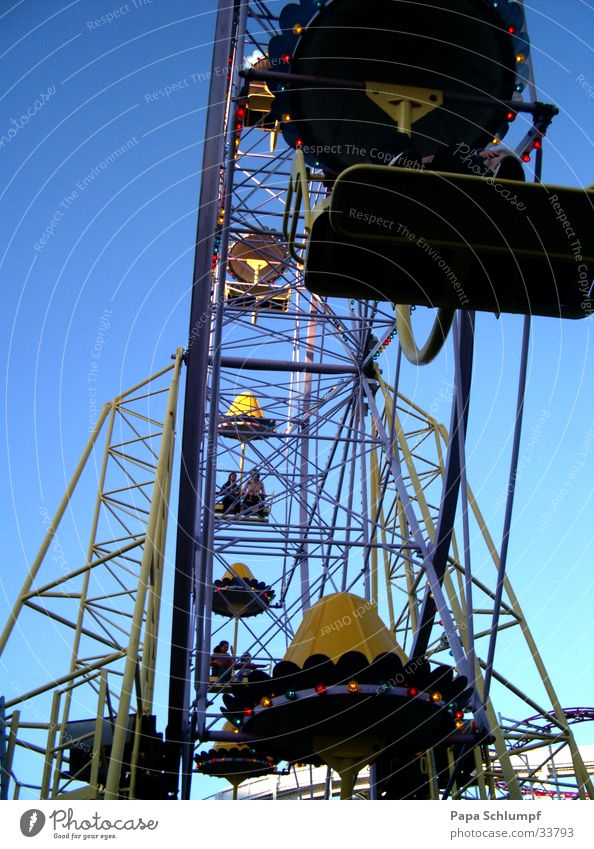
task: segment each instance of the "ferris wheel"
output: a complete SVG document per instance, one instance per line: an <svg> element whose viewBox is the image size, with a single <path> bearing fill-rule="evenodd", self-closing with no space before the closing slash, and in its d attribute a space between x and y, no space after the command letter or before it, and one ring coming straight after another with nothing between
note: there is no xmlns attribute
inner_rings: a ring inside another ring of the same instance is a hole
<svg viewBox="0 0 594 849"><path fill-rule="evenodd" d="M358 774L369 767L369 798L524 798L528 792L558 793L558 783L544 768L559 750L567 750L573 768L568 795L586 799L594 792L571 728L589 709L564 712L505 570L519 450L531 313L578 320L591 309L570 248L540 182L542 140L557 110L535 100L528 37L522 3L464 0L430 5L372 0L303 0L283 6L260 0L219 3L213 53L188 344L176 357L164 414L143 410L142 417L162 445L140 461L127 446L148 449L150 439L134 431L114 443L116 413L132 424L131 404L148 397L135 388L114 402L101 421L108 427L102 490L95 509L127 512L125 532L101 538L97 517L88 561L80 571L30 589L53 537L48 537L3 636L3 648L23 608L49 603L66 580L84 579L83 594L70 592L71 620L76 642L68 670L42 691L30 690L3 707L2 722L11 732L2 774L14 776L17 743L26 728L41 732L41 798L175 798L181 764L180 796L190 798L194 774L225 778L237 789L247 779L322 766L340 777L341 798L352 798ZM503 536L499 545L492 537L467 473L466 434L471 406L475 311L526 314ZM153 709L154 672L159 609L177 383L183 360L186 372L167 726L159 735ZM450 419L442 423L416 403L404 379L404 358L421 367L451 343L453 353ZM592 193L557 189L559 201L580 232L586 280L592 278L594 248L587 224ZM511 638L540 680L544 696L529 694L498 657ZM508 127L520 111L534 120L514 152L500 153ZM39 730L17 710L42 694L49 717ZM415 306L437 308L426 343L417 345ZM109 599L90 592L90 582L106 567L114 583ZM524 182L520 163L535 156L537 182ZM518 719L501 719L497 700L516 703ZM107 487L108 458L127 479ZM131 466L150 472L150 484L130 478ZM523 757L542 751L538 767L527 770ZM114 618L114 609L133 622L132 635Z"/></svg>
<svg viewBox="0 0 594 849"><path fill-rule="evenodd" d="M436 5L427 20L420 4L301 1L277 11L264 3L245 3L219 14L213 66L229 67L228 80L213 80L198 237L199 249L191 327L217 303L210 329L190 352L197 383L186 397L200 416L186 407L185 455L202 458L182 486L180 501L195 508L179 525L178 569L194 564L178 585L178 601L196 596L174 628L172 643L178 645L191 622L196 636L176 658L175 681L194 677L190 733L214 748L198 747L192 767L203 774L226 775L235 785L256 772L249 758L264 758L263 774L280 764L323 764L340 774L343 798L349 798L360 768L371 764L370 795L377 798L522 797L526 787L491 699L499 687L532 702L496 665L496 645L516 626L543 681L549 678L505 572L513 493L510 487L502 546L495 546L466 476L465 435L471 390L474 310L583 317L583 300L563 235L554 225L541 184L526 184L520 163L535 153L539 175L543 138L557 110L521 96L533 94L529 43L522 4L481 2ZM407 397L400 378L403 355L420 366L436 357L452 327L454 366L451 418L446 429ZM571 730L551 685L545 684L563 741L576 760L576 792L591 792ZM514 154L498 155L498 147L519 110L534 120ZM439 307L427 343L416 346L410 304ZM456 153L489 148L500 169L469 172ZM493 563L487 582L472 571L471 523ZM584 221L591 198L569 189L563 201ZM529 329L526 317L518 398L521 413ZM382 357L397 360L389 381L382 374ZM519 415L510 478L512 485L522 422Z"/></svg>

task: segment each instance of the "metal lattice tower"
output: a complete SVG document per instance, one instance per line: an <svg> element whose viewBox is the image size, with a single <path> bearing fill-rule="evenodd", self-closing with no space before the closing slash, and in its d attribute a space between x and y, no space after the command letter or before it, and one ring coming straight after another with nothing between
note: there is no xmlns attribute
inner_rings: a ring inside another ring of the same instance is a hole
<svg viewBox="0 0 594 849"><path fill-rule="evenodd" d="M2 635L0 643L4 663L10 665L12 641L35 635L38 668L16 671L3 700L1 720L7 737L2 773L4 797L24 795L40 798L141 798L154 793L162 771L157 767L151 776L141 765L151 747L163 759L154 719L154 696L166 533L172 471L177 396L182 354L179 350L174 363L105 404L56 514L47 520L47 533ZM94 509L86 513L75 501L80 528L90 518L88 553L75 568L60 569L53 552L64 517L72 507L79 482L92 480L94 471L97 478L97 494Z"/></svg>
<svg viewBox="0 0 594 849"><path fill-rule="evenodd" d="M446 794L521 797L531 779L519 774L511 755L550 745L569 747L575 768L577 794L593 791L573 736L505 572L509 520L501 551L491 538L466 478L465 433L471 391L473 318L466 312L454 324L455 391L448 430L401 394L399 351L394 384L386 385L375 361L395 336L395 309L386 302L322 299L303 288L303 249L312 209L327 196L322 178L306 169L299 154L286 148L257 100L264 87L248 89L240 73L247 56L263 56L276 25L275 8L262 2L242 2L220 8L216 33L199 218L184 427L184 475L180 492L176 601L179 614L174 622L169 737L184 741L184 796L189 796L193 740L223 742L231 737L221 731L220 688L208 675L211 648L230 634L230 620L212 613L213 582L241 562L276 592L275 601L256 619L235 618L233 640L236 653L247 651L267 669L282 657L309 605L329 593L349 591L373 603L408 656L450 662L474 684L473 721L493 742L474 748L475 770L471 788L456 784L456 755L450 750L450 777ZM496 666L495 645L511 631L518 633L543 683L545 705L534 700ZM239 473L241 485L251 470L257 470L266 487L267 517L223 515L216 493L231 472ZM521 732L499 724L490 696L501 687L546 718L546 731ZM256 396L262 414L272 425L256 439L236 422L235 440L225 426L239 395L248 392ZM489 581L474 577L470 545L471 526L478 531L493 567ZM253 258L252 277L239 278L232 262L242 253ZM275 265L274 281L268 284L254 270L259 257L261 270ZM217 67L229 67L228 80L215 75ZM429 781L431 797L440 795L435 781ZM530 331L525 323L524 366ZM523 404L522 375L518 403Z"/></svg>
<svg viewBox="0 0 594 849"><path fill-rule="evenodd" d="M422 753L427 797L521 798L535 789L557 792L561 785L524 761L535 750L544 766L560 750L567 750L573 773L563 779L563 791L582 798L594 792L570 728L589 712L562 708L505 571L513 497L508 498L502 545L492 539L466 476L465 434L472 387L473 315L461 312L453 325L453 393L450 419L444 427L407 397L401 374L394 306L386 302L327 299L310 294L303 285L304 247L314 208L328 197L324 180L285 145L273 123L266 124L266 86L250 87L241 75L246 57L263 56L278 27L278 5L255 0L220 3L215 33L197 237L189 338L184 356L186 375L166 742L159 737L153 704L156 645L167 641L159 621L177 386L183 355L178 352L163 414L155 414L152 397L164 402L166 389L153 388L167 369L107 405L28 577L0 643L3 651L12 631L32 615L69 635L67 660L57 652L55 671L0 700L2 789L47 798L165 798L174 796L181 763L181 796L190 798L195 746L244 740L223 730L221 707L231 685L211 680L210 652L224 637L266 671L283 657L308 609L328 594L350 592L374 607L408 659L450 665L473 685L473 696L456 744L445 746L445 767L437 765L433 750ZM46 560L49 548L86 461L92 456L101 426L107 432L87 557L78 569L58 576ZM254 617L213 613L214 582L236 571L240 562L275 595ZM242 484L257 469L267 491L264 513L223 514L220 487L232 472ZM500 649L513 637L515 658L522 652L542 683L538 693L526 693ZM530 321L525 322L511 480L518 453ZM237 413L247 392L257 400L259 415L249 420ZM384 379L378 359L388 346L395 363L393 378ZM514 707L525 720L499 718L498 701ZM470 757L473 767L462 782L458 766ZM378 792L372 766L370 797Z"/></svg>

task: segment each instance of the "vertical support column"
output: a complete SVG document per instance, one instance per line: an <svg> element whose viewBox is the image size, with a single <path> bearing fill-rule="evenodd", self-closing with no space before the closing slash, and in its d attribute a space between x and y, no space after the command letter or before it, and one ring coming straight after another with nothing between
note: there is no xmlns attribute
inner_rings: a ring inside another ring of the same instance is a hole
<svg viewBox="0 0 594 849"><path fill-rule="evenodd" d="M61 692L57 689L53 694L45 758L41 784L40 799L47 799L49 796L49 789L51 777L52 766L55 754L55 744L59 709L61 697Z"/></svg>
<svg viewBox="0 0 594 849"><path fill-rule="evenodd" d="M181 745L188 742L190 734L189 711L191 677L190 662L194 631L192 617L192 599L195 588L195 571L201 544L200 515L199 509L203 486L200 461L204 434L204 411L207 405L208 352L212 311L211 296L212 259L218 211L220 170L224 157L228 81L219 69L227 66L235 14L235 3L220 0L215 30L211 80L205 136L194 267L188 343L185 358L187 369L183 421L177 538L171 643L168 723L166 735L168 740Z"/></svg>
<svg viewBox="0 0 594 849"><path fill-rule="evenodd" d="M164 453L162 489L159 495L161 504L157 520L157 526L154 546L157 556L155 560L155 570L149 592L147 606L145 636L143 643L141 692L144 701L143 710L149 711L153 701L154 692L162 592L164 559L169 511L169 503L173 470L175 439L175 428L171 427L166 443L164 431L162 449ZM183 352L179 348L176 352L172 380L173 392L170 396L165 415L164 423L171 417L175 421Z"/></svg>
<svg viewBox="0 0 594 849"><path fill-rule="evenodd" d="M218 416L221 368L221 347L225 298L225 285L229 244L229 232L235 167L234 154L238 133L234 120L228 120L232 106L232 96L238 84L240 66L243 59L244 38L247 24L247 0L236 0L235 7L236 16L232 17L228 41L226 45L229 71L229 87L225 101L224 127L226 134L227 156L225 160L225 138L221 138L223 149L224 171L219 189L223 210L217 217L220 235L220 244L214 296L215 302L215 318L210 339L210 351L212 363L208 401L198 414L208 411L208 429L202 502L204 506L201 527L198 531L199 514L196 509L196 540L198 544L195 551L196 609L195 624L195 694L192 731L192 739L185 739L182 760L183 777L182 798L188 799L191 791L192 749L195 736L203 738L205 731L209 670L212 606L212 585L215 493L216 487L216 458L218 431ZM224 11L221 4L220 15Z"/></svg>
<svg viewBox="0 0 594 849"><path fill-rule="evenodd" d="M106 784L105 799L115 799L119 797L121 768L128 727L128 721L134 684L137 688L138 704L143 705L143 695L139 690L140 644L144 625L146 629L145 615L147 596L155 581L164 553L161 546L160 521L164 502L168 503L170 476L170 447L174 431L180 363L178 359L169 391L166 408L161 443L152 495L143 554L138 581L122 682L116 723Z"/></svg>
<svg viewBox="0 0 594 849"><path fill-rule="evenodd" d="M307 497L309 482L308 474L309 470L309 432L311 425L311 417L309 413L313 375L311 371L305 371L303 378L303 391L301 401L302 422L300 426L300 476L301 482L299 494L299 508L300 526L302 533L306 535L309 522L308 497ZM311 604L310 593L308 550L308 544L305 540L301 546L299 561L301 588L301 602L304 614ZM305 351L305 360L308 364L313 363L315 343L317 332L317 323L315 315L317 309L315 299L312 299L307 327Z"/></svg>
<svg viewBox="0 0 594 849"><path fill-rule="evenodd" d="M12 766L16 744L17 736L20 720L20 711L15 710L13 712L9 730L5 764L7 780L5 788L8 799L8 779L10 779L12 771ZM18 798L19 790L19 785L15 783L14 799Z"/></svg>
<svg viewBox="0 0 594 849"><path fill-rule="evenodd" d="M481 752L479 747L473 747L473 755L477 777L477 781L479 792L479 798L482 800L487 800L487 791L485 779L485 766L481 757Z"/></svg>
<svg viewBox="0 0 594 849"><path fill-rule="evenodd" d="M9 772L7 766L6 728L5 711L5 698L0 695L0 801L4 801L8 799Z"/></svg>
<svg viewBox="0 0 594 849"><path fill-rule="evenodd" d="M97 712L95 730L93 740L93 746L90 779L90 786L95 789L96 799L97 795L98 776L101 757L101 752L105 702L107 693L107 670L101 670L99 687Z"/></svg>

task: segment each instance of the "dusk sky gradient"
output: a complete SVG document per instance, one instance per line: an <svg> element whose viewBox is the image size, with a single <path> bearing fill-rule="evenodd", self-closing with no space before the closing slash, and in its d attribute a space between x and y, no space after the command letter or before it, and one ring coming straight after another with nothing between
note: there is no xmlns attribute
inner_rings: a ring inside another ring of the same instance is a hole
<svg viewBox="0 0 594 849"><path fill-rule="evenodd" d="M169 363L171 354L187 340L198 195L216 0L129 0L119 6L113 1L1 0L0 9L0 183L3 224L0 234L2 420L4 432L0 462L4 559L0 571L0 618L5 620L44 534L43 511L54 512L93 425L92 388L99 404ZM567 321L539 318L533 320L524 429L508 571L564 706L594 705L591 658L594 611L594 372L592 368L592 319ZM539 98L561 108L545 142L543 181L582 188L594 183L592 140L594 104L594 10L583 0L526 2ZM522 321L518 316L478 316L469 434L469 477L496 541L500 540L515 407ZM450 346L429 368L404 368L401 386L406 395L448 425L453 364ZM174 544L176 479L169 536L159 694L164 726ZM94 489L92 480L82 487L89 511L78 513L60 542L72 563L86 544ZM88 373L100 337L100 367L91 386ZM395 353L392 347L379 362L389 378ZM578 742L594 742L591 727L578 729ZM45 651L30 634L32 649L21 648L24 664L30 651ZM110 22L100 17L120 11ZM209 793L223 786L209 783Z"/></svg>

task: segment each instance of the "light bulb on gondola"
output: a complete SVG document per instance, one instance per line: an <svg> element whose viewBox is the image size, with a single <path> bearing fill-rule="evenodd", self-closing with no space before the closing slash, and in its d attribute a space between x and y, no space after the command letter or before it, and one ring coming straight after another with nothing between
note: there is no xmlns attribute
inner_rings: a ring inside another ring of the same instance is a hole
<svg viewBox="0 0 594 849"><path fill-rule="evenodd" d="M326 687L323 683L319 683L314 688L316 693L320 694L320 695L325 693L326 691Z"/></svg>
<svg viewBox="0 0 594 849"><path fill-rule="evenodd" d="M272 700L270 697L266 696L262 698L260 703L262 707L270 707L272 704Z"/></svg>
<svg viewBox="0 0 594 849"><path fill-rule="evenodd" d="M438 691L433 691L431 694L431 700L435 703L439 703L442 699L442 694Z"/></svg>
<svg viewBox="0 0 594 849"><path fill-rule="evenodd" d="M408 692L409 696L414 697L418 695L419 694L419 690L415 687L409 687Z"/></svg>
<svg viewBox="0 0 594 849"><path fill-rule="evenodd" d="M347 690L351 693L355 693L359 692L359 685L357 681L355 680L351 680L347 685Z"/></svg>
<svg viewBox="0 0 594 849"><path fill-rule="evenodd" d="M285 696L288 700L292 701L296 699L297 697L296 691L292 690L288 690L285 694Z"/></svg>

